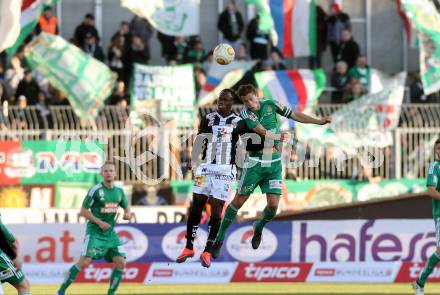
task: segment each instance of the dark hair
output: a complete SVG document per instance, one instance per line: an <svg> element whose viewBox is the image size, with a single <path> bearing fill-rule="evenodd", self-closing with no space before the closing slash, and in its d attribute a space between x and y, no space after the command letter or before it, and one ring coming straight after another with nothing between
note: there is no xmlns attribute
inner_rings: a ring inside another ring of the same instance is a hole
<svg viewBox="0 0 440 295"><path fill-rule="evenodd" d="M435 141L434 146L434 147L438 144L440 144L440 138L439 138Z"/></svg>
<svg viewBox="0 0 440 295"><path fill-rule="evenodd" d="M234 101L235 99L236 101L237 95L233 90L229 88L226 88L224 89L220 92L219 97L226 95L230 95Z"/></svg>
<svg viewBox="0 0 440 295"><path fill-rule="evenodd" d="M240 98L245 96L251 93L256 94L257 94L257 90L254 85L250 84L244 84L239 87L237 92Z"/></svg>
<svg viewBox="0 0 440 295"><path fill-rule="evenodd" d="M45 12L51 10L52 12L52 7L50 5L46 5L46 7L45 5L43 11Z"/></svg>
<svg viewBox="0 0 440 295"><path fill-rule="evenodd" d="M89 13L88 12L85 16L85 18L95 20L95 18L93 14Z"/></svg>

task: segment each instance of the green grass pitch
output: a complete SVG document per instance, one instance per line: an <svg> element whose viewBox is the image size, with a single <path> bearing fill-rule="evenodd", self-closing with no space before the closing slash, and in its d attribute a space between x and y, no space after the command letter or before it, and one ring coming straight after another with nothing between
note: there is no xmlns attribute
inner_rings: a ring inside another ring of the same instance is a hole
<svg viewBox="0 0 440 295"><path fill-rule="evenodd" d="M358 295L363 294L414 294L409 284L329 284L307 283L236 283L213 285L155 285L129 284L125 283L120 285L117 295L140 294L240 294L305 294L309 295L314 294L354 294ZM67 295L95 295L106 294L107 284L94 284L74 283L68 290ZM58 285L34 285L31 289L31 294L36 295L50 295L55 293ZM440 294L440 284L428 284L425 289L425 294L429 295ZM5 283L4 288L5 294L17 294L15 289Z"/></svg>

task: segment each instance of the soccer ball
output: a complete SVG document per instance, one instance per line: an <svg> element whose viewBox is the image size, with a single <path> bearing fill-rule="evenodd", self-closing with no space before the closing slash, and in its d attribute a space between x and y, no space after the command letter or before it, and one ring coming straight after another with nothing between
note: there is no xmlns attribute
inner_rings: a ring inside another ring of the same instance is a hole
<svg viewBox="0 0 440 295"><path fill-rule="evenodd" d="M214 59L218 64L222 65L226 65L232 62L235 56L235 54L234 50L230 45L223 43L216 46L213 53Z"/></svg>

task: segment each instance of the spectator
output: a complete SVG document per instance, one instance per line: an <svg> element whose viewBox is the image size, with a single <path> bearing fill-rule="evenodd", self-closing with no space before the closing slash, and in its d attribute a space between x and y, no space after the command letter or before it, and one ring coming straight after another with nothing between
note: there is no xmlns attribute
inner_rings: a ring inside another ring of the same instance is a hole
<svg viewBox="0 0 440 295"><path fill-rule="evenodd" d="M330 46L331 54L333 58L334 62L340 61L337 58L341 44L343 40L341 40L342 34L344 30L351 30L350 17L345 13L339 10L339 5L331 5L332 14L327 18L327 40Z"/></svg>
<svg viewBox="0 0 440 295"><path fill-rule="evenodd" d="M2 83L0 83L0 106L2 105L4 101L8 101L7 100L6 92L4 91L4 87Z"/></svg>
<svg viewBox="0 0 440 295"><path fill-rule="evenodd" d="M23 78L24 76L24 71L25 71L23 67L24 52L23 48L22 48L17 51L17 52L11 59L10 63L11 67L6 71L5 76L6 86L5 90L6 90L8 96L13 96L15 93L19 83Z"/></svg>
<svg viewBox="0 0 440 295"><path fill-rule="evenodd" d="M128 102L126 98L120 98L116 105L117 108L116 109L117 119L120 127L121 126L125 126L128 118L129 118L129 115Z"/></svg>
<svg viewBox="0 0 440 295"><path fill-rule="evenodd" d="M343 30L342 35L342 42L339 48L339 51L337 57L337 61L345 61L347 64L349 69L355 65L357 59L360 54L360 50L359 46L356 41L353 40L352 36L351 31L347 30Z"/></svg>
<svg viewBox="0 0 440 295"><path fill-rule="evenodd" d="M273 50L271 53L271 57L272 69L275 70L286 70L287 68L283 59L281 58L279 53L278 50Z"/></svg>
<svg viewBox="0 0 440 295"><path fill-rule="evenodd" d="M114 91L111 95L107 101L108 105L116 105L118 102L126 97L125 84L123 81L119 81L116 86Z"/></svg>
<svg viewBox="0 0 440 295"><path fill-rule="evenodd" d="M219 30L223 35L225 43L227 43L231 45L236 52L241 42L241 35L244 29L244 25L243 18L240 12L237 10L236 5L234 0L229 0L226 8L219 16L218 22L217 26Z"/></svg>
<svg viewBox="0 0 440 295"><path fill-rule="evenodd" d="M84 44L81 48L85 53L98 60L102 62L104 62L105 58L103 50L97 43L97 40L95 36L89 33L87 33Z"/></svg>
<svg viewBox="0 0 440 295"><path fill-rule="evenodd" d="M51 119L49 107L48 102L44 93L44 92L40 91L38 94L38 101L36 104L36 109L38 112L38 117L39 125L45 128L52 128L53 125Z"/></svg>
<svg viewBox="0 0 440 295"><path fill-rule="evenodd" d="M40 16L38 24L36 28L37 35L41 32L43 32L54 35L58 35L59 31L58 30L57 21L57 17L53 15L53 11L51 6L46 6L43 11L43 14Z"/></svg>
<svg viewBox="0 0 440 295"><path fill-rule="evenodd" d="M247 47L245 43L244 42L240 43L240 44L236 53L236 60L239 61L248 61L250 60L249 56L247 52Z"/></svg>
<svg viewBox="0 0 440 295"><path fill-rule="evenodd" d="M130 32L132 36L136 36L140 38L143 44L144 50L145 52L148 56L147 60L149 60L150 56L150 50L149 43L151 38L153 34L153 29L149 22L145 19L135 15L129 24Z"/></svg>
<svg viewBox="0 0 440 295"><path fill-rule="evenodd" d="M95 19L93 15L94 14L87 13L89 14L86 14L82 23L75 30L74 37L75 43L80 48L84 46L86 39L89 33L90 34L95 37L96 41L96 43L99 43L100 39L98 32L95 26Z"/></svg>
<svg viewBox="0 0 440 295"><path fill-rule="evenodd" d="M111 39L112 43L117 39L121 37L124 37L125 43L126 48L128 48L130 44L131 40L131 35L129 26L128 22L124 21L123 20L120 24L119 30L115 33L114 34Z"/></svg>
<svg viewBox="0 0 440 295"><path fill-rule="evenodd" d="M24 96L27 100L26 103L29 105L35 105L38 101L38 94L40 90L38 85L34 78L33 79L32 71L28 69L25 72L23 80L18 84L15 96L16 97Z"/></svg>
<svg viewBox="0 0 440 295"><path fill-rule="evenodd" d="M214 62L213 53L212 49L211 51L208 52L205 59L202 64L202 68L205 73L209 73L209 69L210 69Z"/></svg>
<svg viewBox="0 0 440 295"><path fill-rule="evenodd" d="M365 90L369 90L370 80L371 71L370 70L370 66L367 65L366 57L362 55L361 55L357 58L356 63L356 65L349 70L348 75L349 78L356 78L362 85Z"/></svg>
<svg viewBox="0 0 440 295"><path fill-rule="evenodd" d="M317 32L317 49L316 56L311 56L309 61L310 65L309 63L310 68L317 68L321 67L321 65L322 55L326 48L327 44L327 15L324 10L320 5L316 5Z"/></svg>
<svg viewBox="0 0 440 295"><path fill-rule="evenodd" d="M361 83L355 79L353 79L348 85L346 89L347 89L344 96L343 103L348 103L357 99L366 94L366 90L363 88Z"/></svg>
<svg viewBox="0 0 440 295"><path fill-rule="evenodd" d="M16 130L17 129L27 129L27 122L26 118L27 114L26 114L28 103L27 105L27 100L25 96L24 95L20 95L17 100L17 104L19 108L15 114L13 124Z"/></svg>
<svg viewBox="0 0 440 295"><path fill-rule="evenodd" d="M206 74L200 66L196 66L194 71L195 75L196 87L196 97L198 97L200 91L206 83L206 78L207 80Z"/></svg>
<svg viewBox="0 0 440 295"><path fill-rule="evenodd" d="M247 29L246 36L250 43L250 53L251 59L266 60L269 56L268 52L270 44L270 37L268 33L262 32L259 28L259 15L252 19L248 25Z"/></svg>
<svg viewBox="0 0 440 295"><path fill-rule="evenodd" d="M177 64L182 64L184 59L184 57L188 47L185 37L181 36L177 36L175 39L173 51L173 55L172 53L173 58L171 58L177 62Z"/></svg>
<svg viewBox="0 0 440 295"><path fill-rule="evenodd" d="M184 62L187 63L194 63L201 64L203 60L204 60L206 56L206 52L203 47L203 44L201 40L197 40L194 44L187 52L185 55Z"/></svg>
<svg viewBox="0 0 440 295"><path fill-rule="evenodd" d="M423 83L422 82L421 77L419 72L417 72L414 77L413 81L411 82L409 86L410 90L410 99L411 103L430 103L434 102L433 97L433 95L429 95L429 96L424 93Z"/></svg>
<svg viewBox="0 0 440 295"><path fill-rule="evenodd" d="M157 33L157 37L159 41L161 44L161 54L164 59L168 62L173 58L175 37L173 36L167 35L162 33L158 31Z"/></svg>
<svg viewBox="0 0 440 295"><path fill-rule="evenodd" d="M119 81L125 81L126 77L125 78L126 66L125 64L126 60L125 38L124 35L120 34L114 38L110 47L108 51L108 63L110 68L113 72L117 73Z"/></svg>
<svg viewBox="0 0 440 295"><path fill-rule="evenodd" d="M150 52L148 48L143 41L138 35L133 35L129 52L128 51L129 56L128 57L130 68L130 73L133 66L133 63L148 64L148 62L150 58Z"/></svg>
<svg viewBox="0 0 440 295"><path fill-rule="evenodd" d="M331 86L335 89L333 92L331 96L331 102L334 103L343 103L344 90L347 84L348 80L348 72L347 74L348 68L347 63L343 61L340 61L337 63L331 78Z"/></svg>
<svg viewBox="0 0 440 295"><path fill-rule="evenodd" d="M268 59L267 60L263 60L265 61L260 62L260 66L262 71L270 71L274 70L272 60Z"/></svg>

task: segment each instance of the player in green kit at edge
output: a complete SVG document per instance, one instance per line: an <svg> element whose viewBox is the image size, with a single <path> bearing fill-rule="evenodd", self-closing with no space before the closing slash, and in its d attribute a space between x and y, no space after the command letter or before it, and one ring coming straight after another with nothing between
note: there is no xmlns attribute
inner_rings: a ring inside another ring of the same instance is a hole
<svg viewBox="0 0 440 295"><path fill-rule="evenodd" d="M119 206L124 209L123 220L130 220L131 215L130 208L122 188L114 184L114 180L116 175L115 166L112 162L107 162L101 167L102 182L92 187L89 191L83 202L80 215L88 219L85 239L79 260L69 270L61 286L56 295L64 295L66 290L69 286L76 278L79 272L83 270L91 263L92 259L97 259L104 258L108 262L114 262L114 267L110 279L110 286L107 294L110 295L114 294L120 283L125 265L125 252L117 235L114 229L115 219Z"/></svg>
<svg viewBox="0 0 440 295"><path fill-rule="evenodd" d="M244 164L239 181L237 194L229 205L226 210L218 233L211 252L213 258L218 257L227 229L232 224L236 217L239 210L253 192L256 186L260 186L262 193L265 193L267 198L267 205L264 210L261 218L254 226L254 233L251 241L253 249L257 249L260 245L263 228L267 223L275 217L281 193L282 183L282 169L280 147L280 142L288 139L289 132L280 133L280 125L277 114L302 123L307 123L323 125L331 122L329 117L317 119L296 111L273 100L259 100L257 97L257 89L251 84L239 86L238 94L245 106L240 115L246 123L249 129L258 134L261 138L261 149L257 152L251 152L247 158Z"/></svg>
<svg viewBox="0 0 440 295"><path fill-rule="evenodd" d="M440 260L440 180L440 138L436 140L434 146L434 150L435 160L430 166L428 171L427 182L428 194L432 199L432 212L435 224L436 234L436 243L437 247L435 252L430 256L426 262L425 266L420 275L417 281L412 283L412 286L414 290L416 295L424 295L424 286L428 277L434 269Z"/></svg>
<svg viewBox="0 0 440 295"><path fill-rule="evenodd" d="M18 295L30 295L30 286L29 282L25 277L21 269L21 263L17 257L17 243L14 237L0 220L0 279L1 283L7 282L13 286L17 289Z"/></svg>

